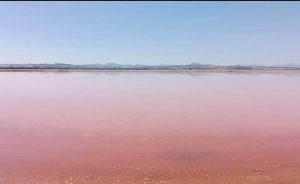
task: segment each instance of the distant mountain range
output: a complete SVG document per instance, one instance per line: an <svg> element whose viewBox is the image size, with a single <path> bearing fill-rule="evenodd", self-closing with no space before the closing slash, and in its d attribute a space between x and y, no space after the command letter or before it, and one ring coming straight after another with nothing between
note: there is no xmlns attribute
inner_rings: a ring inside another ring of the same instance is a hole
<svg viewBox="0 0 300 184"><path fill-rule="evenodd" d="M0 64L0 69L85 69L108 70L186 70L209 69L236 69L240 70L263 69L272 69L276 68L281 69L300 69L300 64L294 64L294 63L279 65L268 66L250 65L236 65L226 66L206 64L195 63L191 63L186 65L175 65L169 64L151 65L147 65L133 64L135 65L127 64L123 65L123 64L114 63L98 64L100 63L93 64L79 65L60 63L55 63L53 64Z"/></svg>
<svg viewBox="0 0 300 184"><path fill-rule="evenodd" d="M300 68L300 64L292 63L286 63L288 64L274 65L272 66L279 67L293 67Z"/></svg>

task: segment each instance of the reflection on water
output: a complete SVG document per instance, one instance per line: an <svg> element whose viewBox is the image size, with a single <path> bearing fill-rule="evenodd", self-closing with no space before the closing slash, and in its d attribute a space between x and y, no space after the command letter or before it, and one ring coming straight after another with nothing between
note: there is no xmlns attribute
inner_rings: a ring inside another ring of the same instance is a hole
<svg viewBox="0 0 300 184"><path fill-rule="evenodd" d="M202 183L206 184L227 183L300 183L300 178L300 74L206 74L135 72L76 72L72 73L14 72L2 72L0 78L0 184L44 184L127 183Z"/></svg>

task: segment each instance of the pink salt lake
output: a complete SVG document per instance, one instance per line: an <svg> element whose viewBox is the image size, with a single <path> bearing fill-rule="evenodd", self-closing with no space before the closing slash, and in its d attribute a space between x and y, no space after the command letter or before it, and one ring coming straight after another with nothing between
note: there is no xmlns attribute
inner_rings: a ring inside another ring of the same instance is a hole
<svg viewBox="0 0 300 184"><path fill-rule="evenodd" d="M221 184L300 183L300 74L287 73L283 74L215 74L151 72L0 72L0 184L137 184L141 183L198 184Z"/></svg>

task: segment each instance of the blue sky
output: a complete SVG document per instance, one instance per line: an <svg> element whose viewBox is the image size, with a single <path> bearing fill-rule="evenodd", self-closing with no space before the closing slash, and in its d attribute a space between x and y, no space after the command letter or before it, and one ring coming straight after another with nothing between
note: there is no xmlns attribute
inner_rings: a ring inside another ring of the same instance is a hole
<svg viewBox="0 0 300 184"><path fill-rule="evenodd" d="M267 65L289 63L300 63L300 2L0 2L0 63L52 63L56 62L77 64L98 63L106 63L113 62L123 64L185 64L193 62L224 65L239 64L262 64Z"/></svg>

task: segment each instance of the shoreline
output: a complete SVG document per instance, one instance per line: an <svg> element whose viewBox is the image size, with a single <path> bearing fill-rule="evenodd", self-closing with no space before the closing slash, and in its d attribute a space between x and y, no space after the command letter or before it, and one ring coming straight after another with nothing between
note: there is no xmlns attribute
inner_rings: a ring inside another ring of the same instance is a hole
<svg viewBox="0 0 300 184"><path fill-rule="evenodd" d="M34 69L28 68L17 68L9 69L5 68L0 68L0 72L173 72L194 73L296 73L300 72L300 68L268 68L246 69L82 69L78 68L78 69L74 68L70 69L71 68L44 68L40 69L38 68Z"/></svg>

